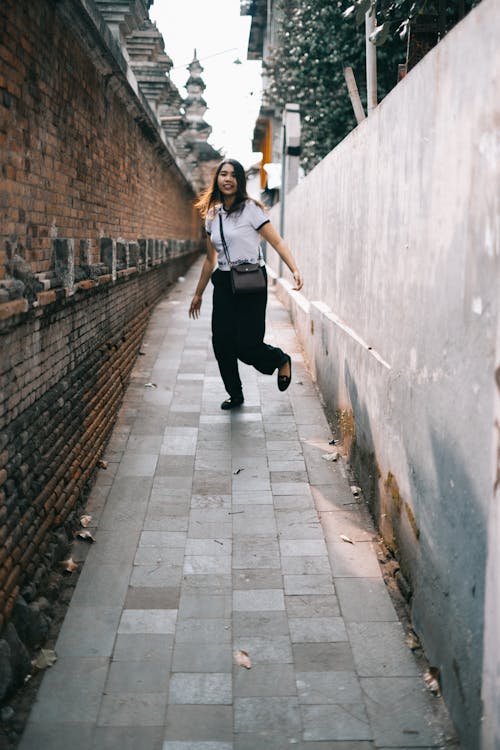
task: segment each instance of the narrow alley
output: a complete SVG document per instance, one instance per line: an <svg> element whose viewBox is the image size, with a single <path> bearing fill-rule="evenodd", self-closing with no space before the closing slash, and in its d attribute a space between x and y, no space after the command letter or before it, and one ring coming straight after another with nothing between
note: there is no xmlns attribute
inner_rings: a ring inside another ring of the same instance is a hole
<svg viewBox="0 0 500 750"><path fill-rule="evenodd" d="M219 405L225 396L210 344L210 294L206 294L200 320L190 321L186 310L199 272L199 261L174 285L153 312L105 458L85 511L93 517L89 528L94 536L56 645L57 663L47 670L20 745L20 750L197 750L359 750L458 747L442 701L428 690L384 584L376 552L377 537L363 502L354 498L343 460L329 461L331 432L285 309L270 291L267 338L293 353L293 383L286 393L279 393L274 379L242 366L246 401L241 411L221 412ZM245 651L251 663L238 665Z"/></svg>

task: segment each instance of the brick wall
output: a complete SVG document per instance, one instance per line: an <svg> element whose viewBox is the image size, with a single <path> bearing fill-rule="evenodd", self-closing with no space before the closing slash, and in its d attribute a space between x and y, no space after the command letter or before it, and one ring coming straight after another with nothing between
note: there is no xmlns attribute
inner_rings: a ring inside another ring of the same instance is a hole
<svg viewBox="0 0 500 750"><path fill-rule="evenodd" d="M0 7L0 597L0 633L15 611L9 626L24 632L16 613L21 594L36 613L35 599L41 595L61 552L60 538L71 537L73 520L111 430L151 309L170 285L200 254L201 226L193 207L194 195L169 150L147 102L133 85L116 42L105 25L92 22L87 11L96 12L91 0L36 0L2 0ZM0 679L0 702L8 690Z"/></svg>

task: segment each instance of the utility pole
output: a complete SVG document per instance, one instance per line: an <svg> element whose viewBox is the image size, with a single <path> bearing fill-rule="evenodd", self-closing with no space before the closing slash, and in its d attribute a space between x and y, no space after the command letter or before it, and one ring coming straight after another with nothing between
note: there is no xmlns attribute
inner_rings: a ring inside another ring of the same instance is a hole
<svg viewBox="0 0 500 750"><path fill-rule="evenodd" d="M367 112L369 117L377 106L377 71L376 46L371 42L369 38L376 28L376 2L373 2L372 6L365 16L366 48L366 73L367 95Z"/></svg>

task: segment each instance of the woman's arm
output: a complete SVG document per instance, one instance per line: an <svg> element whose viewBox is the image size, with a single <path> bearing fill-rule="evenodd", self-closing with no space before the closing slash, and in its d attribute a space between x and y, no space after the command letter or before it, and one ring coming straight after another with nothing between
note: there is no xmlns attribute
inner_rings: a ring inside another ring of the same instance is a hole
<svg viewBox="0 0 500 750"><path fill-rule="evenodd" d="M209 281L217 260L217 253L208 236L207 239L207 252L201 271L200 276L189 310L189 317L195 318L195 319L199 317L202 301L202 296Z"/></svg>
<svg viewBox="0 0 500 750"><path fill-rule="evenodd" d="M260 228L259 233L276 251L288 267L292 273L295 281L295 285L294 290L300 290L303 285L302 277L293 257L290 249L285 241L274 228L271 223L267 223Z"/></svg>

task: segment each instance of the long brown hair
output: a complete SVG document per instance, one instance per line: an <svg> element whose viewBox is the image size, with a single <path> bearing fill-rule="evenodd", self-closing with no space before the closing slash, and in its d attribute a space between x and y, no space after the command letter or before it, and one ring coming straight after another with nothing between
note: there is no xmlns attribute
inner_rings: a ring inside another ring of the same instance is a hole
<svg viewBox="0 0 500 750"><path fill-rule="evenodd" d="M207 215L209 210L217 204L223 203L223 196L218 187L218 178L223 166L228 164L234 167L234 173L237 184L237 189L235 199L228 212L233 213L241 209L247 199L251 199L247 192L245 170L241 163L233 159L224 159L218 166L214 174L211 184L206 191L201 194L195 205L199 210L204 219ZM253 201L259 205L262 205L257 201Z"/></svg>

